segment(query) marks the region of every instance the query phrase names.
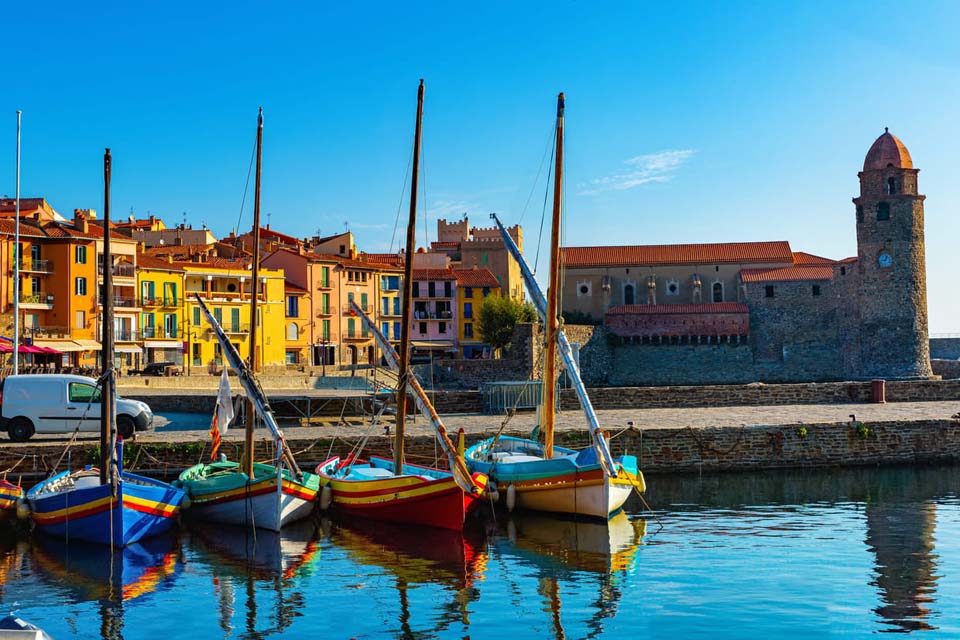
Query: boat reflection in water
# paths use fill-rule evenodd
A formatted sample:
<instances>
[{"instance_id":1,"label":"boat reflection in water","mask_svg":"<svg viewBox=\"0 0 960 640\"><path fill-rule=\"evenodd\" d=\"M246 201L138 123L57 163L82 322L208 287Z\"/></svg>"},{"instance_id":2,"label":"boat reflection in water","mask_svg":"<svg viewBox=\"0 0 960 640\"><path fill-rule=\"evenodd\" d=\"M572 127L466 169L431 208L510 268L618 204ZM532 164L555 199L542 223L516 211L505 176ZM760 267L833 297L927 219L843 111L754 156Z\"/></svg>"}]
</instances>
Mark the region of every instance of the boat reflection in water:
<instances>
[{"instance_id":1,"label":"boat reflection in water","mask_svg":"<svg viewBox=\"0 0 960 640\"><path fill-rule=\"evenodd\" d=\"M493 543L493 552L502 557L509 557L511 566L526 566L535 570L538 581L538 593L544 600L544 611L549 615L554 637L566 638L562 614L562 593L564 584L575 586L578 592L590 591L594 594L586 608L578 601L574 611L591 610L587 619L574 621L577 626L585 626L584 637L598 636L604 632L603 620L615 618L622 599L626 576L634 569L642 539L646 532L646 520L632 519L621 511L605 523L594 520L566 519L534 512L516 512L501 527L501 534ZM591 585L585 584L585 574L594 576L596 581Z\"/></svg>"},{"instance_id":2,"label":"boat reflection in water","mask_svg":"<svg viewBox=\"0 0 960 640\"><path fill-rule=\"evenodd\" d=\"M488 560L485 531L476 523L471 522L461 530L421 527L356 518L346 518L341 515L335 520L323 519L324 535L334 547L344 550L353 562L376 569L383 569L396 587L396 600L390 594L379 613L383 616L384 631L404 638L419 637L418 634L445 631L456 625L469 628L470 604L480 598L476 583L482 579ZM444 594L441 598L423 597L411 602L411 591L428 586L438 586ZM412 620L415 614L418 619L430 615L429 629L414 630ZM392 610L399 604L398 627L393 629ZM371 585L354 585L358 589L378 590ZM378 577L367 573L370 579Z\"/></svg>"},{"instance_id":3,"label":"boat reflection in water","mask_svg":"<svg viewBox=\"0 0 960 640\"><path fill-rule=\"evenodd\" d=\"M300 614L309 601L299 577L311 574L319 554L317 525L313 520L290 523L279 532L262 529L254 531L244 527L194 523L186 534L191 551L190 560L206 566L206 571L211 576L218 603L219 626L228 637L237 633L246 638L261 638L283 634ZM243 610L243 624L237 624L234 619L240 606Z\"/></svg>"}]
</instances>

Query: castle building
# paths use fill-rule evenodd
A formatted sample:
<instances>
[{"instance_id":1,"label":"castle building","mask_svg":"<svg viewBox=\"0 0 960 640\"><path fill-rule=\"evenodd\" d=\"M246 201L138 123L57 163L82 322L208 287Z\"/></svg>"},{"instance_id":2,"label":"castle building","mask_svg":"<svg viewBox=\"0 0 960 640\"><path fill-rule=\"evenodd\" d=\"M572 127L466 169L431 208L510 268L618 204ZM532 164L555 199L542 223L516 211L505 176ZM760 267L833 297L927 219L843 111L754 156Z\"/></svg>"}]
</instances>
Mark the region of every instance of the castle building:
<instances>
[{"instance_id":1,"label":"castle building","mask_svg":"<svg viewBox=\"0 0 960 640\"><path fill-rule=\"evenodd\" d=\"M610 384L664 384L930 377L923 225L923 196L918 193L917 171L904 144L887 131L870 146L860 176L860 195L854 199L857 257L835 260L793 250L787 241L638 246L568 247L561 251L566 274L561 306L568 322L602 322L619 341Z\"/></svg>"}]
</instances>

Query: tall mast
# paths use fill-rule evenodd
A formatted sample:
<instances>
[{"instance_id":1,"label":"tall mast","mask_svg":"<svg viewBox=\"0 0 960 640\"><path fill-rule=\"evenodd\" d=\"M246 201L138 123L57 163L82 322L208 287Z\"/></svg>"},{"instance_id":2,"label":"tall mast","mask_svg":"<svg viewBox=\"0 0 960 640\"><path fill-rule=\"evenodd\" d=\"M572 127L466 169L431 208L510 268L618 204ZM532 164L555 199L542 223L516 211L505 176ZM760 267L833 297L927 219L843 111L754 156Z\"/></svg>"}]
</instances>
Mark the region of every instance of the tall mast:
<instances>
[{"instance_id":1,"label":"tall mast","mask_svg":"<svg viewBox=\"0 0 960 640\"><path fill-rule=\"evenodd\" d=\"M557 101L555 171L550 257L548 300L546 318L546 342L543 381L544 386L542 415L544 428L544 458L553 458L555 410L557 334L558 330L558 314L560 259L560 236L562 193L563 143L564 111L565 94L559 93Z\"/></svg>"},{"instance_id":2,"label":"tall mast","mask_svg":"<svg viewBox=\"0 0 960 640\"><path fill-rule=\"evenodd\" d=\"M259 283L260 231L260 213L263 121L262 107L259 108L256 144L256 165L253 232L252 285L250 311L249 356L250 370L254 373L258 373L257 346L257 320ZM248 416L246 421L245 440L243 462L245 473L252 479L253 474L254 425L255 415L252 399L248 403Z\"/></svg>"},{"instance_id":3,"label":"tall mast","mask_svg":"<svg viewBox=\"0 0 960 640\"><path fill-rule=\"evenodd\" d=\"M14 274L13 287L14 306L13 347L13 375L17 375L19 371L20 321L20 263L21 259L20 252L20 162L21 118L22 112L17 110L17 117L16 162L16 182L15 223L14 260L13 270Z\"/></svg>"},{"instance_id":4,"label":"tall mast","mask_svg":"<svg viewBox=\"0 0 960 640\"><path fill-rule=\"evenodd\" d=\"M410 205L407 229L402 300L402 319L398 374L399 386L397 393L397 407L396 430L394 448L394 473L398 475L403 472L405 417L407 402L407 384L413 284L413 265L416 248L415 244L417 197L424 91L424 82L422 78L419 83L411 182Z\"/></svg>"},{"instance_id":5,"label":"tall mast","mask_svg":"<svg viewBox=\"0 0 960 640\"><path fill-rule=\"evenodd\" d=\"M104 154L104 208L103 231L103 250L98 267L103 269L101 335L101 355L103 371L101 393L100 468L100 482L105 485L113 474L110 463L113 455L112 439L113 421L115 412L114 381L114 309L111 242L110 235L110 217L112 157L108 147Z\"/></svg>"}]
</instances>

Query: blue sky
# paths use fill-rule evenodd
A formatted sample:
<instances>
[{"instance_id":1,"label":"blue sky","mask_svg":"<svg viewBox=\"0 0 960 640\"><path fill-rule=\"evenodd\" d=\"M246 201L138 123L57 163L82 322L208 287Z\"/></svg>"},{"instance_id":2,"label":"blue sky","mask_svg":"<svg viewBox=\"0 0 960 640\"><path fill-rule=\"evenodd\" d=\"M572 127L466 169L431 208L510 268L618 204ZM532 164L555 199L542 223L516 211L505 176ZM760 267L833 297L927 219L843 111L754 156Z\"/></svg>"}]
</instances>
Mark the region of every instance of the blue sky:
<instances>
[{"instance_id":1,"label":"blue sky","mask_svg":"<svg viewBox=\"0 0 960 640\"><path fill-rule=\"evenodd\" d=\"M14 195L15 109L24 110L22 194L46 197L64 214L76 207L102 208L102 150L114 149L114 212L161 215L171 224L183 219L225 235L238 221L259 104L265 111L263 211L273 227L298 236L339 232L348 220L363 250L388 251L410 156L417 79L426 78L424 166L427 226L432 239L437 217L457 218L466 213L485 226L490 210L524 226L527 250L535 249L547 170L536 179L550 139L556 92L567 92L566 244L636 244L787 239L795 249L838 258L856 254L853 198L864 154L886 125L913 154L925 201L931 332L960 332L960 297L954 294L958 232L953 216L960 189L955 179L960 49L955 33L960 3L684 3L669 8L648 2L558 2L548 3L350 3L100 3L95 9L62 2L6 4L3 10L4 38L0 133L0 194ZM249 204L240 226L251 223Z\"/></svg>"}]
</instances>

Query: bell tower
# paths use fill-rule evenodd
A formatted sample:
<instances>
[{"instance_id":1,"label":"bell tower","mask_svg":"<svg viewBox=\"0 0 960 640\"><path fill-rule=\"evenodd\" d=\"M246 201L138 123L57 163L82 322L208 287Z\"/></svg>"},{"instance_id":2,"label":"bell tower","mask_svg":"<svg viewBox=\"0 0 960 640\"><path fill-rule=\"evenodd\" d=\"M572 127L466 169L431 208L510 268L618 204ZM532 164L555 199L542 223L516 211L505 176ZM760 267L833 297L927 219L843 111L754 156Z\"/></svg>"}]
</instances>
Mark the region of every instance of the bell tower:
<instances>
[{"instance_id":1,"label":"bell tower","mask_svg":"<svg viewBox=\"0 0 960 640\"><path fill-rule=\"evenodd\" d=\"M917 177L919 170L914 168L910 154L901 141L886 130L872 145L866 156L863 171L859 173L860 195L854 198L858 249L860 338L860 374L865 377L890 378L926 378L932 375L929 357L924 234L924 196L918 193Z\"/></svg>"}]
</instances>

